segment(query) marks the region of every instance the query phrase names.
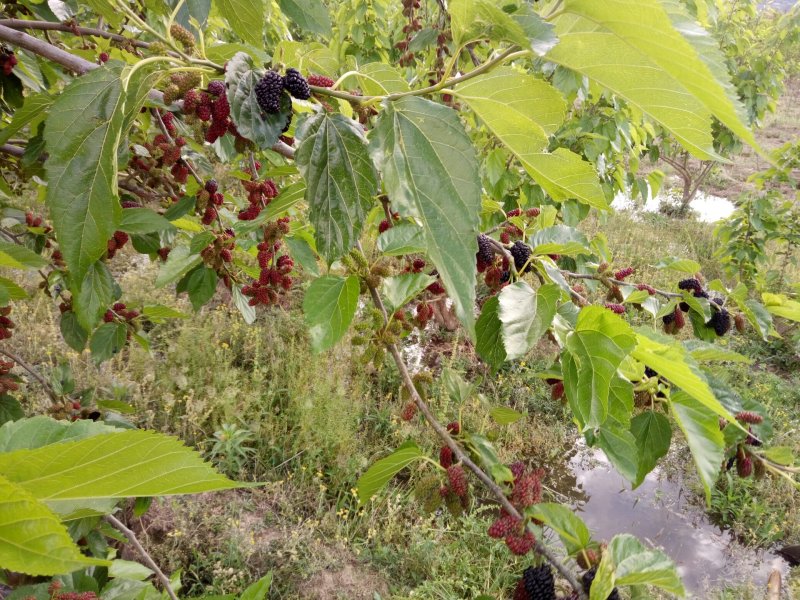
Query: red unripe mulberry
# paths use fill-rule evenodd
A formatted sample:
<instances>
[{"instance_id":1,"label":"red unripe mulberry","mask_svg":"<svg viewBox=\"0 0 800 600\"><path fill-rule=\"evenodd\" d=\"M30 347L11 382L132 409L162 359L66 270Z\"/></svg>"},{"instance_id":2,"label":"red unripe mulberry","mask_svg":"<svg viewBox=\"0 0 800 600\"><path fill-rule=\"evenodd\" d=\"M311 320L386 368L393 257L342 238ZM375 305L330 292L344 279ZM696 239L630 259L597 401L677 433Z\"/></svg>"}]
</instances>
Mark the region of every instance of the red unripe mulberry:
<instances>
[{"instance_id":1,"label":"red unripe mulberry","mask_svg":"<svg viewBox=\"0 0 800 600\"><path fill-rule=\"evenodd\" d=\"M736 419L741 422L751 424L759 424L763 422L763 416L759 414L752 411L739 411L735 416Z\"/></svg>"},{"instance_id":2,"label":"red unripe mulberry","mask_svg":"<svg viewBox=\"0 0 800 600\"><path fill-rule=\"evenodd\" d=\"M413 419L416 414L418 409L416 404L413 402L408 402L403 409L401 413L401 418L405 421L409 421Z\"/></svg>"},{"instance_id":3,"label":"red unripe mulberry","mask_svg":"<svg viewBox=\"0 0 800 600\"><path fill-rule=\"evenodd\" d=\"M453 463L453 454L452 449L448 446L444 446L440 449L439 458L439 463L443 468L448 469Z\"/></svg>"},{"instance_id":4,"label":"red unripe mulberry","mask_svg":"<svg viewBox=\"0 0 800 600\"><path fill-rule=\"evenodd\" d=\"M466 474L461 466L462 465L452 465L447 470L448 478L451 488L456 495L462 498L467 496L468 489L468 484Z\"/></svg>"},{"instance_id":5,"label":"red unripe mulberry","mask_svg":"<svg viewBox=\"0 0 800 600\"><path fill-rule=\"evenodd\" d=\"M521 521L518 519L510 515L503 515L492 523L488 530L488 535L495 539L501 539L506 537L519 531Z\"/></svg>"},{"instance_id":6,"label":"red unripe mulberry","mask_svg":"<svg viewBox=\"0 0 800 600\"><path fill-rule=\"evenodd\" d=\"M505 542L511 552L516 555L525 555L534 547L536 540L532 532L526 529L522 535L511 534L505 537Z\"/></svg>"}]
</instances>

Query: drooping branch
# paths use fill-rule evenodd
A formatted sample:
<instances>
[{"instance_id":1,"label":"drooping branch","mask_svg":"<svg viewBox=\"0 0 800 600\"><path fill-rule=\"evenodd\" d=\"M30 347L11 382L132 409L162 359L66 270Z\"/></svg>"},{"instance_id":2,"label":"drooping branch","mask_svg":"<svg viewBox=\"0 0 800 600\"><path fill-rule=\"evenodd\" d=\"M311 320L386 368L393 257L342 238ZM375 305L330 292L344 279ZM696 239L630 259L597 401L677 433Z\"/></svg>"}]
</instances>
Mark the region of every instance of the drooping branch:
<instances>
[{"instance_id":1,"label":"drooping branch","mask_svg":"<svg viewBox=\"0 0 800 600\"><path fill-rule=\"evenodd\" d=\"M502 488L469 457L441 423L436 418L426 403L419 394L403 357L395 343L387 343L386 347L392 356L406 390L426 420L440 438L453 452L457 460L470 470L492 494L505 511L510 515L522 521L523 517L508 499ZM534 549L553 565L560 574L564 577L583 600L587 597L575 576L568 569L540 540L536 538ZM367 284L373 303L382 315L385 325L389 324L388 314L376 287Z\"/></svg>"},{"instance_id":2,"label":"drooping branch","mask_svg":"<svg viewBox=\"0 0 800 600\"><path fill-rule=\"evenodd\" d=\"M23 30L25 29L47 31L59 31L83 36L84 35L104 38L123 43L135 47L142 48L146 48L150 47L150 43L110 32L101 29L78 26L72 26L64 23L56 22L40 21L17 19L0 19L0 25L17 30ZM177 53L173 54L177 57Z\"/></svg>"},{"instance_id":3,"label":"drooping branch","mask_svg":"<svg viewBox=\"0 0 800 600\"><path fill-rule=\"evenodd\" d=\"M588 274L576 273L565 270L560 270L561 274L566 277L574 279L595 280L601 282L601 283L606 282L617 285L637 285L628 282L611 278L605 278L598 274ZM653 288L657 294L667 298L683 298L682 294L667 291Z\"/></svg>"},{"instance_id":4,"label":"drooping branch","mask_svg":"<svg viewBox=\"0 0 800 600\"><path fill-rule=\"evenodd\" d=\"M179 600L171 586L169 578L163 572L154 560L141 544L132 530L126 526L118 519L112 515L105 515L105 520L125 535L128 540L138 552L147 566L153 571L165 589L171 600Z\"/></svg>"},{"instance_id":5,"label":"drooping branch","mask_svg":"<svg viewBox=\"0 0 800 600\"><path fill-rule=\"evenodd\" d=\"M38 373L34 367L17 355L2 348L0 348L0 353L16 363L33 377L42 387L53 402L59 402L59 396L45 379Z\"/></svg>"}]
</instances>

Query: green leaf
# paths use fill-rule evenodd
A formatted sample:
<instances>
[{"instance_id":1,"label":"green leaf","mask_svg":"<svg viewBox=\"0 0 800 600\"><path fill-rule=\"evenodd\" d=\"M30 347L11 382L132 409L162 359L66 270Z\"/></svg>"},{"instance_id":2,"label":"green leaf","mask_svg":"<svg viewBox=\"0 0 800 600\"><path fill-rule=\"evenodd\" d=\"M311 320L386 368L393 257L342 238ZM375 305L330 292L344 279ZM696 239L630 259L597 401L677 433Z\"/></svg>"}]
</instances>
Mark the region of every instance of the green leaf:
<instances>
[{"instance_id":1,"label":"green leaf","mask_svg":"<svg viewBox=\"0 0 800 600\"><path fill-rule=\"evenodd\" d=\"M4 277L0 277L0 295L5 298L5 302L26 299L28 296L24 289L14 282ZM4 304L0 301L0 305Z\"/></svg>"},{"instance_id":2,"label":"green leaf","mask_svg":"<svg viewBox=\"0 0 800 600\"><path fill-rule=\"evenodd\" d=\"M331 23L326 6L319 0L278 0L281 11L293 21L298 26L306 31L326 37L330 37L331 33Z\"/></svg>"},{"instance_id":3,"label":"green leaf","mask_svg":"<svg viewBox=\"0 0 800 600\"><path fill-rule=\"evenodd\" d=\"M91 331L99 321L114 299L114 280L105 263L99 261L89 266L77 295L73 294L73 309L81 326L87 331Z\"/></svg>"},{"instance_id":4,"label":"green leaf","mask_svg":"<svg viewBox=\"0 0 800 600\"><path fill-rule=\"evenodd\" d=\"M684 596L685 592L674 562L660 550L648 548L633 536L628 534L619 534L613 538L604 552L594 581L591 588L590 600L605 600L615 586L619 587L639 585L651 585L680 596Z\"/></svg>"},{"instance_id":5,"label":"green leaf","mask_svg":"<svg viewBox=\"0 0 800 600\"><path fill-rule=\"evenodd\" d=\"M56 501L186 494L242 487L216 472L197 452L186 447L179 439L152 431L134 430L119 430L75 441L65 441L29 450L18 450L0 455L0 474L25 489L37 499L52 502Z\"/></svg>"},{"instance_id":6,"label":"green leaf","mask_svg":"<svg viewBox=\"0 0 800 600\"><path fill-rule=\"evenodd\" d=\"M635 487L641 484L648 473L654 469L659 459L666 455L670 447L672 430L669 421L664 415L651 411L646 411L631 419L631 431L636 440L636 445L639 457L638 470L634 486Z\"/></svg>"},{"instance_id":7,"label":"green leaf","mask_svg":"<svg viewBox=\"0 0 800 600\"><path fill-rule=\"evenodd\" d=\"M92 566L106 566L110 562L84 556L73 542L64 526L51 511L20 486L15 484L0 475L0 566L5 569L37 576L62 574Z\"/></svg>"},{"instance_id":8,"label":"green leaf","mask_svg":"<svg viewBox=\"0 0 800 600\"><path fill-rule=\"evenodd\" d=\"M128 579L136 581L143 581L153 575L153 571L138 562L119 559L116 559L111 562L111 565L108 570L108 577L113 578Z\"/></svg>"},{"instance_id":9,"label":"green leaf","mask_svg":"<svg viewBox=\"0 0 800 600\"><path fill-rule=\"evenodd\" d=\"M49 263L38 254L23 246L14 243L0 242L0 267L5 267L15 269L37 269L45 266Z\"/></svg>"},{"instance_id":10,"label":"green leaf","mask_svg":"<svg viewBox=\"0 0 800 600\"><path fill-rule=\"evenodd\" d=\"M500 304L498 296L492 296L483 305L480 316L476 324L476 352L495 372L507 357L502 335L502 323L499 317Z\"/></svg>"},{"instance_id":11,"label":"green leaf","mask_svg":"<svg viewBox=\"0 0 800 600\"><path fill-rule=\"evenodd\" d=\"M331 115L323 111L303 120L297 129L296 136L300 142L296 154L296 163L306 183L306 199L310 208L310 220L315 229L316 248L329 264L350 250L357 241L361 231L361 226L372 203L372 198L377 190L377 178L368 153L363 131L358 123L340 114Z\"/></svg>"},{"instance_id":12,"label":"green leaf","mask_svg":"<svg viewBox=\"0 0 800 600\"><path fill-rule=\"evenodd\" d=\"M488 0L451 0L448 6L451 19L452 34L454 43L459 47L471 41L487 38L493 41L509 41L524 47L528 47L528 39L523 27L496 5Z\"/></svg>"},{"instance_id":13,"label":"green leaf","mask_svg":"<svg viewBox=\"0 0 800 600\"><path fill-rule=\"evenodd\" d=\"M159 288L176 281L186 274L190 270L198 265L202 262L202 258L197 254L191 254L187 246L180 245L173 248L170 252L166 261L161 267L155 283L155 287Z\"/></svg>"},{"instance_id":14,"label":"green leaf","mask_svg":"<svg viewBox=\"0 0 800 600\"><path fill-rule=\"evenodd\" d=\"M800 302L790 299L784 295L779 294L763 293L762 295L763 305L769 313L793 321L800 322Z\"/></svg>"},{"instance_id":15,"label":"green leaf","mask_svg":"<svg viewBox=\"0 0 800 600\"><path fill-rule=\"evenodd\" d=\"M716 414L730 421L735 420L716 398L696 363L679 342L656 334L645 328L639 328L636 332L637 346L631 354L635 358L654 370L661 376L680 388Z\"/></svg>"},{"instance_id":16,"label":"green leaf","mask_svg":"<svg viewBox=\"0 0 800 600\"><path fill-rule=\"evenodd\" d=\"M609 414L609 398L616 371L624 359L634 348L636 339L629 325L617 315L602 307L592 306L581 309L574 331L568 333L562 356L565 390L574 414L583 426L597 427L604 424Z\"/></svg>"},{"instance_id":17,"label":"green leaf","mask_svg":"<svg viewBox=\"0 0 800 600\"><path fill-rule=\"evenodd\" d=\"M455 112L451 109L418 97L404 97L387 104L379 117L371 138L370 149L376 164L383 175L383 183L395 209L402 215L417 218L424 229L427 251L441 277L459 318L464 325L470 337L474 337L474 314L477 238L481 206L481 188L478 174L479 168L474 148Z\"/></svg>"},{"instance_id":18,"label":"green leaf","mask_svg":"<svg viewBox=\"0 0 800 600\"><path fill-rule=\"evenodd\" d=\"M435 281L435 278L423 273L407 273L385 278L382 285L382 290L392 311L402 307L428 286Z\"/></svg>"},{"instance_id":19,"label":"green leaf","mask_svg":"<svg viewBox=\"0 0 800 600\"><path fill-rule=\"evenodd\" d=\"M762 452L766 458L774 463L785 466L793 466L795 461L794 454L791 447L777 446L775 447L768 448Z\"/></svg>"},{"instance_id":20,"label":"green leaf","mask_svg":"<svg viewBox=\"0 0 800 600\"><path fill-rule=\"evenodd\" d=\"M566 104L560 93L547 82L509 67L502 67L458 85L454 94L464 100L510 150L519 156L543 151L547 146L549 136L553 134L562 122L566 112Z\"/></svg>"},{"instance_id":21,"label":"green leaf","mask_svg":"<svg viewBox=\"0 0 800 600\"><path fill-rule=\"evenodd\" d=\"M260 48L263 44L263 35L265 24L265 8L262 0L215 0L215 4L220 13L228 22L235 33L244 41Z\"/></svg>"},{"instance_id":22,"label":"green leaf","mask_svg":"<svg viewBox=\"0 0 800 600\"><path fill-rule=\"evenodd\" d=\"M73 311L67 311L62 314L60 320L60 330L63 338L69 347L78 352L82 352L85 347L88 340L88 333L80 324L76 315Z\"/></svg>"},{"instance_id":23,"label":"green leaf","mask_svg":"<svg viewBox=\"0 0 800 600\"><path fill-rule=\"evenodd\" d=\"M522 419L525 415L515 410L508 407L493 407L490 411L491 418L499 425L510 425Z\"/></svg>"},{"instance_id":24,"label":"green leaf","mask_svg":"<svg viewBox=\"0 0 800 600\"><path fill-rule=\"evenodd\" d=\"M118 228L121 218L121 209L117 192L118 150L123 135L141 106L154 81L151 68L133 70L116 66L105 66L74 79L55 100L47 118L44 135L49 156L45 164L48 182L46 199L60 248L71 273L74 293L89 269L107 251L107 242Z\"/></svg>"},{"instance_id":25,"label":"green leaf","mask_svg":"<svg viewBox=\"0 0 800 600\"><path fill-rule=\"evenodd\" d=\"M272 570L264 576L246 588L239 597L239 600L265 600L270 590L273 577Z\"/></svg>"},{"instance_id":26,"label":"green leaf","mask_svg":"<svg viewBox=\"0 0 800 600\"><path fill-rule=\"evenodd\" d=\"M654 267L658 269L669 269L681 272L693 274L699 272L701 269L701 264L693 260L676 257L667 257L661 259Z\"/></svg>"},{"instance_id":27,"label":"green leaf","mask_svg":"<svg viewBox=\"0 0 800 600\"><path fill-rule=\"evenodd\" d=\"M239 52L227 63L225 79L232 120L240 134L254 142L262 151L271 148L278 140L291 114L292 107L290 98L286 92L282 94L279 113L265 113L260 110L254 90L255 86L262 76L262 72L253 70L252 61L246 53Z\"/></svg>"},{"instance_id":28,"label":"green leaf","mask_svg":"<svg viewBox=\"0 0 800 600\"><path fill-rule=\"evenodd\" d=\"M20 449L28 449L35 448L65 440L84 438L114 431L115 429L101 422L96 422L88 420L79 420L74 422L58 421L42 415L17 421L5 423L0 429L0 453Z\"/></svg>"},{"instance_id":29,"label":"green leaf","mask_svg":"<svg viewBox=\"0 0 800 600\"><path fill-rule=\"evenodd\" d=\"M589 242L583 233L576 229L565 225L556 225L537 231L529 240L531 246L534 254L540 255L545 254L558 254L570 256L581 254L590 254Z\"/></svg>"},{"instance_id":30,"label":"green leaf","mask_svg":"<svg viewBox=\"0 0 800 600\"><path fill-rule=\"evenodd\" d=\"M187 318L188 315L173 308L163 305L158 304L156 305L145 305L142 309L142 314L150 320L154 322L160 322L169 319L180 319Z\"/></svg>"},{"instance_id":31,"label":"green leaf","mask_svg":"<svg viewBox=\"0 0 800 600\"><path fill-rule=\"evenodd\" d=\"M238 234L249 233L258 229L265 223L274 219L287 211L296 204L304 199L305 193L305 183L302 181L298 181L283 188L277 197L270 201L269 205L261 211L258 217L250 221L240 221L234 225L234 229Z\"/></svg>"},{"instance_id":32,"label":"green leaf","mask_svg":"<svg viewBox=\"0 0 800 600\"><path fill-rule=\"evenodd\" d=\"M45 116L46 112L55 99L44 94L35 94L26 97L23 107L15 111L10 123L4 125L4 127L0 132L0 144L5 144L15 134L30 124L32 130L36 130L34 126L39 120Z\"/></svg>"},{"instance_id":33,"label":"green leaf","mask_svg":"<svg viewBox=\"0 0 800 600\"><path fill-rule=\"evenodd\" d=\"M672 394L669 403L670 409L676 422L683 432L689 446L705 491L706 502L710 504L711 492L711 487L717 479L724 456L724 437L719 428L719 420L717 415L704 405L684 391L679 391Z\"/></svg>"},{"instance_id":34,"label":"green leaf","mask_svg":"<svg viewBox=\"0 0 800 600\"><path fill-rule=\"evenodd\" d=\"M616 424L600 426L596 434L598 446L602 449L617 471L635 486L637 478L638 464L636 439L630 431L616 425Z\"/></svg>"},{"instance_id":35,"label":"green leaf","mask_svg":"<svg viewBox=\"0 0 800 600\"><path fill-rule=\"evenodd\" d=\"M169 221L174 221L182 217L195 207L196 201L196 197L187 195L178 200L178 201L170 205L165 211L163 217Z\"/></svg>"},{"instance_id":36,"label":"green leaf","mask_svg":"<svg viewBox=\"0 0 800 600\"><path fill-rule=\"evenodd\" d=\"M385 95L393 93L400 93L409 91L409 85L399 72L392 66L388 64L380 62L372 62L360 66L358 72L354 75L358 82L359 87L364 95Z\"/></svg>"},{"instance_id":37,"label":"green leaf","mask_svg":"<svg viewBox=\"0 0 800 600\"><path fill-rule=\"evenodd\" d=\"M362 504L366 503L390 481L400 471L415 461L424 458L423 452L412 442L405 445L386 457L373 464L359 479L356 485L359 499Z\"/></svg>"},{"instance_id":38,"label":"green leaf","mask_svg":"<svg viewBox=\"0 0 800 600\"><path fill-rule=\"evenodd\" d=\"M321 352L334 346L346 332L352 320L358 305L359 283L357 276L351 276L347 278L329 275L315 279L308 288L304 297L303 308L314 352Z\"/></svg>"},{"instance_id":39,"label":"green leaf","mask_svg":"<svg viewBox=\"0 0 800 600\"><path fill-rule=\"evenodd\" d=\"M552 503L539 503L525 510L526 515L542 522L558 534L568 553L572 555L588 547L591 540L591 535L586 525L574 512L571 508L560 504Z\"/></svg>"},{"instance_id":40,"label":"green leaf","mask_svg":"<svg viewBox=\"0 0 800 600\"><path fill-rule=\"evenodd\" d=\"M696 340L688 340L683 344L689 352L693 359L699 362L712 362L719 361L752 364L752 359L718 344L710 343Z\"/></svg>"},{"instance_id":41,"label":"green leaf","mask_svg":"<svg viewBox=\"0 0 800 600\"><path fill-rule=\"evenodd\" d=\"M425 253L427 249L424 230L420 227L411 223L400 223L390 228L378 236L377 243L378 250L384 254L391 256L401 256L406 254Z\"/></svg>"},{"instance_id":42,"label":"green leaf","mask_svg":"<svg viewBox=\"0 0 800 600\"><path fill-rule=\"evenodd\" d=\"M18 400L12 396L4 393L0 395L0 425L4 424L7 422L19 420L24 417L24 412Z\"/></svg>"},{"instance_id":43,"label":"green leaf","mask_svg":"<svg viewBox=\"0 0 800 600\"><path fill-rule=\"evenodd\" d=\"M189 298L195 311L198 310L212 298L216 290L218 279L217 274L215 270L204 266L200 266L190 274L186 286Z\"/></svg>"},{"instance_id":44,"label":"green leaf","mask_svg":"<svg viewBox=\"0 0 800 600\"><path fill-rule=\"evenodd\" d=\"M174 229L174 226L166 219L151 209L143 208L130 208L122 210L122 217L119 230L134 234L142 234L161 231L166 231Z\"/></svg>"},{"instance_id":45,"label":"green leaf","mask_svg":"<svg viewBox=\"0 0 800 600\"><path fill-rule=\"evenodd\" d=\"M522 280L503 288L499 296L499 319L502 324L502 333L507 360L511 360L524 356L538 341L550 326L555 315L561 292L556 284L546 284L535 290Z\"/></svg>"},{"instance_id":46,"label":"green leaf","mask_svg":"<svg viewBox=\"0 0 800 600\"><path fill-rule=\"evenodd\" d=\"M98 364L110 359L124 347L127 340L127 325L120 323L104 323L96 329L92 335L89 345L93 360Z\"/></svg>"}]
</instances>

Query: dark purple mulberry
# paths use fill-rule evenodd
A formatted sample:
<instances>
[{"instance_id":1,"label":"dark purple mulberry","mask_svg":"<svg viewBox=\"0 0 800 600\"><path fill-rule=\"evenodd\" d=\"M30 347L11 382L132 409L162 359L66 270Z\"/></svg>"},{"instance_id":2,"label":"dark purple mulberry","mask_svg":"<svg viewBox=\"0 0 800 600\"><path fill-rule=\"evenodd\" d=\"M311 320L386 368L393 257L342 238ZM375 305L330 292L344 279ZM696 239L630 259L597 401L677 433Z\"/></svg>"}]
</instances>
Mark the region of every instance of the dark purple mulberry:
<instances>
[{"instance_id":1,"label":"dark purple mulberry","mask_svg":"<svg viewBox=\"0 0 800 600\"><path fill-rule=\"evenodd\" d=\"M297 69L291 68L286 71L283 81L284 88L294 97L298 99L305 100L309 99L311 94L308 82L306 80Z\"/></svg>"},{"instance_id":2,"label":"dark purple mulberry","mask_svg":"<svg viewBox=\"0 0 800 600\"><path fill-rule=\"evenodd\" d=\"M283 79L276 71L269 71L259 80L254 89L259 107L264 111L270 113L275 113L279 111L281 95L283 91Z\"/></svg>"},{"instance_id":3,"label":"dark purple mulberry","mask_svg":"<svg viewBox=\"0 0 800 600\"><path fill-rule=\"evenodd\" d=\"M516 241L510 250L510 252L514 259L515 266L518 272L522 273L531 255L531 248L521 241Z\"/></svg>"}]
</instances>

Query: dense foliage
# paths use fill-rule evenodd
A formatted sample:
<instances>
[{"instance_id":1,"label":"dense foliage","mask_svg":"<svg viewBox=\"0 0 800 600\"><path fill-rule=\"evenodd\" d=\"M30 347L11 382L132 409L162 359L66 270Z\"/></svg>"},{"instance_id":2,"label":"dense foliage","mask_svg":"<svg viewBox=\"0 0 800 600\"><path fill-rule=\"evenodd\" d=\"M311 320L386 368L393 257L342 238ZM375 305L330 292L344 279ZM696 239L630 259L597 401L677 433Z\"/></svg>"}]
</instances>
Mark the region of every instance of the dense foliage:
<instances>
[{"instance_id":1,"label":"dense foliage","mask_svg":"<svg viewBox=\"0 0 800 600\"><path fill-rule=\"evenodd\" d=\"M773 158L758 148L751 129L777 92L776 61L754 67L738 60L736 18L719 18L712 3L669 0L559 0L533 3L475 0L344 3L333 13L319 0L227 0L208 2L7 2L0 25L3 176L0 263L20 277L0 279L0 337L14 344L14 305L26 300L31 275L58 312L64 342L101 364L134 343L149 350L148 330L167 319L196 318L211 300L235 304L245 322L264 321L300 289L310 345L322 353L348 336L375 370L394 362L404 388L403 420L423 418L441 438L439 457L431 458L412 439L375 463L359 479L357 494L365 504L402 470L420 460L431 467L416 489L422 510L447 510L456 518L484 496L500 506L487 535L504 540L511 554L535 557L515 591L518 598L554 598L553 565L580 598L614 598L624 586L643 598L651 585L681 596L685 590L667 555L624 533L601 545L568 506L544 500L541 471L520 463L504 464L486 433L433 413L425 398L436 375L456 406L476 396L475 384L456 372L409 371L401 346L433 327L460 328L491 376L504 362L521 360L544 338L558 346L558 358L543 375L555 398L563 398L588 445L599 447L634 488L667 456L675 426L685 436L708 500L721 468L745 477L782 477L795 483L791 449L770 446L771 422L764 405L742 397L713 375L715 362L748 360L717 342L749 330L765 340L778 336L773 318L800 322L800 301L784 276L758 272L768 243L785 242L788 262L798 241L792 203L776 207L777 187L746 204L722 230L730 279L706 281L695 261L666 255L656 267L675 273L671 289L656 289L628 264L617 264L603 233L589 239L576 226L591 213L607 214L614 192L637 184L635 164L665 148L704 161L718 160L723 139L750 145L773 165L764 182L791 178L796 146ZM17 398L18 367L37 375L11 347L0 367L0 568L31 575L61 575L81 569L98 579L100 593L129 597L158 593L148 584L126 584L149 576L116 560L104 538L120 500L235 487L172 437L131 429L112 404L98 405L68 381L57 389L46 383L51 417L29 415ZM154 284L187 295L196 313L191 317L163 304L133 305L113 274L130 249L161 265ZM43 214L19 211L13 198L33 189L45 203ZM513 424L522 414L482 399L496 424ZM560 554L543 542L543 529L553 530L564 546ZM267 578L245 591L241 598L262 597L270 586ZM46 586L30 593L61 597ZM676 336L686 326L694 340ZM720 44L700 24L714 28Z\"/></svg>"}]
</instances>

